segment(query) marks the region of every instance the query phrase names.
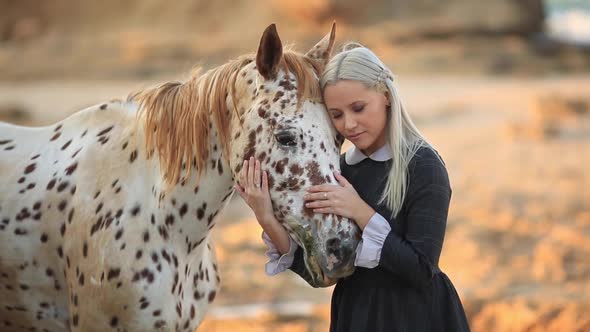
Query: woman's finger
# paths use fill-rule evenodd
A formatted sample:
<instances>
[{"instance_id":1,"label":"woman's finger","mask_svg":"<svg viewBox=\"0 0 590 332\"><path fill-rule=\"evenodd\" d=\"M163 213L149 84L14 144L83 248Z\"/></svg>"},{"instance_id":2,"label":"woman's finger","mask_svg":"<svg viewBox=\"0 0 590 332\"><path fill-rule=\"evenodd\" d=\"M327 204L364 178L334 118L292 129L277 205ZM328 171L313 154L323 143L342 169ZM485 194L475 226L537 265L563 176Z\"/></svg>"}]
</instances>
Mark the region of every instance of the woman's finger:
<instances>
[{"instance_id":1,"label":"woman's finger","mask_svg":"<svg viewBox=\"0 0 590 332\"><path fill-rule=\"evenodd\" d=\"M329 207L325 208L321 208L315 209L313 211L314 213L318 213L333 214L333 208Z\"/></svg>"},{"instance_id":2,"label":"woman's finger","mask_svg":"<svg viewBox=\"0 0 590 332\"><path fill-rule=\"evenodd\" d=\"M248 164L248 160L244 160L241 171L240 172L240 178L239 182L242 187L245 187L247 183L247 178Z\"/></svg>"},{"instance_id":3,"label":"woman's finger","mask_svg":"<svg viewBox=\"0 0 590 332\"><path fill-rule=\"evenodd\" d=\"M317 193L311 193L304 195L304 200L306 201L310 201L325 200L329 199L329 197L328 192L321 192Z\"/></svg>"},{"instance_id":4,"label":"woman's finger","mask_svg":"<svg viewBox=\"0 0 590 332\"><path fill-rule=\"evenodd\" d=\"M262 189L263 193L267 194L268 192L268 175L266 171L263 171L262 174L263 174L262 179Z\"/></svg>"},{"instance_id":5,"label":"woman's finger","mask_svg":"<svg viewBox=\"0 0 590 332\"><path fill-rule=\"evenodd\" d=\"M244 191L241 187L240 185L234 185L235 192L236 190L240 196L245 200L246 199L246 195Z\"/></svg>"},{"instance_id":6,"label":"woman's finger","mask_svg":"<svg viewBox=\"0 0 590 332\"><path fill-rule=\"evenodd\" d=\"M337 188L336 186L335 190L323 192L319 192L309 193L305 195L303 197L305 201L312 201L327 200L331 200L338 199L340 196L339 190L342 190Z\"/></svg>"},{"instance_id":7,"label":"woman's finger","mask_svg":"<svg viewBox=\"0 0 590 332\"><path fill-rule=\"evenodd\" d=\"M320 193L316 193L315 195L319 197L316 198L319 200L329 200L333 198L334 194L334 192L324 192Z\"/></svg>"},{"instance_id":8,"label":"woman's finger","mask_svg":"<svg viewBox=\"0 0 590 332\"><path fill-rule=\"evenodd\" d=\"M308 208L323 208L330 207L333 205L331 201L327 200L321 200L319 201L309 202L304 205Z\"/></svg>"},{"instance_id":9,"label":"woman's finger","mask_svg":"<svg viewBox=\"0 0 590 332\"><path fill-rule=\"evenodd\" d=\"M316 192L327 192L332 191L335 187L339 187L335 185L323 184L325 185L316 185L308 188L307 191L311 193Z\"/></svg>"},{"instance_id":10,"label":"woman's finger","mask_svg":"<svg viewBox=\"0 0 590 332\"><path fill-rule=\"evenodd\" d=\"M255 162L253 157L250 157L248 170L247 179L248 187L251 188L254 186L254 176Z\"/></svg>"},{"instance_id":11,"label":"woman's finger","mask_svg":"<svg viewBox=\"0 0 590 332\"><path fill-rule=\"evenodd\" d=\"M255 187L260 188L261 182L261 170L260 161L255 159L254 181L254 183Z\"/></svg>"},{"instance_id":12,"label":"woman's finger","mask_svg":"<svg viewBox=\"0 0 590 332\"><path fill-rule=\"evenodd\" d=\"M351 186L351 185L339 172L335 171L333 173L335 177L341 186L346 187Z\"/></svg>"}]
</instances>

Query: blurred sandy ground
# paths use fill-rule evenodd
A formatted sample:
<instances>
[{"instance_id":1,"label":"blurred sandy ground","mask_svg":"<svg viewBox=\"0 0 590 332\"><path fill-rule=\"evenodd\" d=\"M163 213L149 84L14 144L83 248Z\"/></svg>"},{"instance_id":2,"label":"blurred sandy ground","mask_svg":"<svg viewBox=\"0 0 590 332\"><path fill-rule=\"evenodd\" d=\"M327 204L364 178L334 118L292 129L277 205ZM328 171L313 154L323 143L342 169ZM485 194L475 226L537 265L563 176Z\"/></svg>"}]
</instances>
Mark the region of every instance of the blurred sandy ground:
<instances>
[{"instance_id":1,"label":"blurred sandy ground","mask_svg":"<svg viewBox=\"0 0 590 332\"><path fill-rule=\"evenodd\" d=\"M466 307L473 331L590 331L590 171L590 54L587 50L553 41L541 33L543 22L534 1L497 1L495 5L458 0L449 1L443 8L428 1L379 1L361 7L353 1L177 1L173 5L159 0L84 2L57 0L51 2L0 0L0 116L0 120L29 125L47 125L85 107L161 81L184 78L194 65L210 67L256 49L261 32L270 23L276 22L283 40L303 52L325 33L334 17L338 21L337 41L358 40L375 49L397 74L403 101L422 131L437 148L448 165L453 189L453 196L441 266L454 283ZM222 290L199 331L327 331L331 289L313 289L289 272L272 278L264 275L265 248L260 238L260 228L241 199L235 197L213 231L222 274Z\"/></svg>"}]
</instances>

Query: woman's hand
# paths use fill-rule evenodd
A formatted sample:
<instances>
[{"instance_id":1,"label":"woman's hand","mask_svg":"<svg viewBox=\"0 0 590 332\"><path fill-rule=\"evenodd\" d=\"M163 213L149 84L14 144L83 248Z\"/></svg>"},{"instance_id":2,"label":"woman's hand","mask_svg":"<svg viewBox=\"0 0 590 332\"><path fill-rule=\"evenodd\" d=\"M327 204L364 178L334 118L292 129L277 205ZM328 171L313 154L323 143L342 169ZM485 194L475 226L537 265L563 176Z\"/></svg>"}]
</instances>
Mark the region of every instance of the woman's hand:
<instances>
[{"instance_id":1,"label":"woman's hand","mask_svg":"<svg viewBox=\"0 0 590 332\"><path fill-rule=\"evenodd\" d=\"M316 213L327 213L339 215L348 218L353 219L362 230L366 225L375 212L367 203L362 200L352 185L341 175L337 172L334 172L334 176L338 181L340 185L321 185L313 186L308 189L308 193L303 197L307 202L305 206L312 209Z\"/></svg>"},{"instance_id":2,"label":"woman's hand","mask_svg":"<svg viewBox=\"0 0 590 332\"><path fill-rule=\"evenodd\" d=\"M254 212L257 220L274 245L282 255L290 251L291 241L288 233L284 227L278 222L274 215L268 187L268 176L266 172L261 170L260 162L251 157L250 160L245 160L240 174L239 184L234 186L235 189Z\"/></svg>"},{"instance_id":3,"label":"woman's hand","mask_svg":"<svg viewBox=\"0 0 590 332\"><path fill-rule=\"evenodd\" d=\"M268 188L268 176L266 172L261 171L260 162L252 157L248 160L244 160L243 166L240 175L239 184L233 186L236 190L253 211L259 223L263 224L274 219L273 210Z\"/></svg>"}]
</instances>

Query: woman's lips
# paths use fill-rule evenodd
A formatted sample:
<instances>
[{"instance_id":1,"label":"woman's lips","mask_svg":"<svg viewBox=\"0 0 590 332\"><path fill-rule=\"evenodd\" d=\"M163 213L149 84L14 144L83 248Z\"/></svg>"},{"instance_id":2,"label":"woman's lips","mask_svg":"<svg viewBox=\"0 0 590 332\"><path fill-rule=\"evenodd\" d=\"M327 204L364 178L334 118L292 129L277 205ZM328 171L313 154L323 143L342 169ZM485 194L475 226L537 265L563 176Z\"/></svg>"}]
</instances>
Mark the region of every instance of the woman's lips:
<instances>
[{"instance_id":1,"label":"woman's lips","mask_svg":"<svg viewBox=\"0 0 590 332\"><path fill-rule=\"evenodd\" d=\"M355 140L359 138L364 132L359 133L354 135L350 135L349 134L348 139L353 140Z\"/></svg>"}]
</instances>

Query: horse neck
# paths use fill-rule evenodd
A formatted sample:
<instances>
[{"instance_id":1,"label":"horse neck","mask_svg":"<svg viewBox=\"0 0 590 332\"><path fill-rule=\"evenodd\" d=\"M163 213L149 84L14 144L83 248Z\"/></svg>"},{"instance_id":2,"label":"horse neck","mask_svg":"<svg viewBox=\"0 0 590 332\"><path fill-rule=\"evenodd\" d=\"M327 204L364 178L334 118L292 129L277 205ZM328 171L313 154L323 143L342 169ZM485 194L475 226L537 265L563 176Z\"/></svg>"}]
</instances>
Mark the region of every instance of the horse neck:
<instances>
[{"instance_id":1,"label":"horse neck","mask_svg":"<svg viewBox=\"0 0 590 332\"><path fill-rule=\"evenodd\" d=\"M229 166L225 160L216 138L217 134L212 129L209 147L209 157L199 175L193 164L187 162L193 167L190 178L185 181L180 181L166 192L163 178L160 174L156 182L161 184L160 194L156 194L157 204L155 222L158 231L164 238L168 238L173 245L183 246L187 247L187 254L192 253L193 249L205 242L206 237L215 224L215 218L233 193L233 180Z\"/></svg>"},{"instance_id":2,"label":"horse neck","mask_svg":"<svg viewBox=\"0 0 590 332\"><path fill-rule=\"evenodd\" d=\"M180 245L186 242L193 243L202 241L213 226L215 217L233 191L233 178L221 142L221 137L230 137L227 131L231 132L232 114L225 109L215 107L206 113L202 108L218 104L218 99L225 97L225 93L220 95L218 91L227 91L226 87L210 82L211 75L218 75L217 70L185 83L169 83L153 90L149 90L136 96L147 110L141 113L144 125L141 129L145 145L154 153L152 160L155 177L153 190L156 203L158 231L162 234L163 230L168 230L168 236L163 236ZM195 155L184 159L180 179L184 179L186 174L190 169L190 177L184 181L176 181L178 167L176 157L178 155ZM170 189L163 175L166 171L173 175L175 183ZM169 139L178 144L189 144L189 146L165 146ZM161 156L171 161L158 158L158 146L165 147L159 151L171 155ZM209 92L213 89L218 92L211 95L202 95ZM204 140L208 143L205 147L198 144ZM146 135L146 131L153 131L153 135ZM225 82L222 74L219 82ZM174 110L175 114L164 110ZM192 153L186 149L193 149Z\"/></svg>"}]
</instances>

